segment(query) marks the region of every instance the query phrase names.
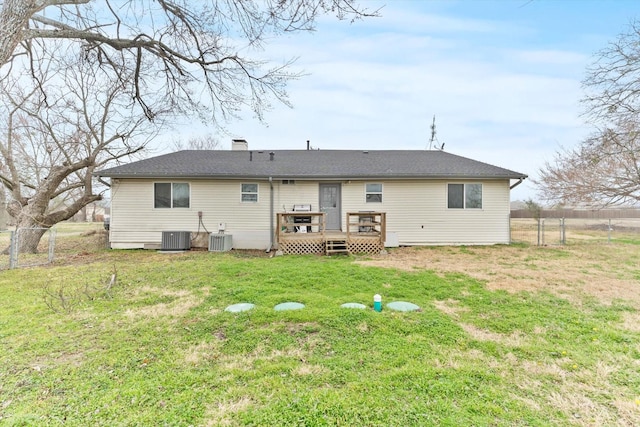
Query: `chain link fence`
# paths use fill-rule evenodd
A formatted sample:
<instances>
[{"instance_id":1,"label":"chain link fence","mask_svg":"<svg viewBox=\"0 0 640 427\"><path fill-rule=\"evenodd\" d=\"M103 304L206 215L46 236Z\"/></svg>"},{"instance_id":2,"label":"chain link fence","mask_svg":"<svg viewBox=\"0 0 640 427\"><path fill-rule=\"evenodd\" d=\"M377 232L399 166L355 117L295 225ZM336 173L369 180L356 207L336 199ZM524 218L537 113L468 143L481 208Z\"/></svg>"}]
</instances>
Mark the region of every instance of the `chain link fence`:
<instances>
[{"instance_id":1,"label":"chain link fence","mask_svg":"<svg viewBox=\"0 0 640 427\"><path fill-rule=\"evenodd\" d=\"M0 247L4 248L0 254L0 269L10 269L14 268L35 266L47 264L53 262L55 255L56 229L32 228L20 228L14 231L10 230L0 231ZM21 244L29 232L41 230L44 232L38 246L36 253L30 253L20 252Z\"/></svg>"},{"instance_id":2,"label":"chain link fence","mask_svg":"<svg viewBox=\"0 0 640 427\"><path fill-rule=\"evenodd\" d=\"M511 243L523 243L540 246L549 245L588 244L597 244L635 240L640 240L640 218L605 218L597 219L575 218L542 218L538 220L531 218L511 218Z\"/></svg>"},{"instance_id":3,"label":"chain link fence","mask_svg":"<svg viewBox=\"0 0 640 427\"><path fill-rule=\"evenodd\" d=\"M515 218L510 219L511 243L521 243L541 246L587 244L604 244L614 242L640 242L640 218L611 218L607 219L571 218L542 218L538 220L531 218ZM0 270L49 264L53 262L56 255L56 238L57 232L55 228L49 229L24 229L0 231ZM36 253L19 253L21 240L28 232L34 230L43 230L44 234L41 239ZM95 249L109 248L107 233L94 231L84 238L89 246ZM64 253L66 246L72 245L74 249L78 245L77 241L63 242L61 248Z\"/></svg>"}]
</instances>

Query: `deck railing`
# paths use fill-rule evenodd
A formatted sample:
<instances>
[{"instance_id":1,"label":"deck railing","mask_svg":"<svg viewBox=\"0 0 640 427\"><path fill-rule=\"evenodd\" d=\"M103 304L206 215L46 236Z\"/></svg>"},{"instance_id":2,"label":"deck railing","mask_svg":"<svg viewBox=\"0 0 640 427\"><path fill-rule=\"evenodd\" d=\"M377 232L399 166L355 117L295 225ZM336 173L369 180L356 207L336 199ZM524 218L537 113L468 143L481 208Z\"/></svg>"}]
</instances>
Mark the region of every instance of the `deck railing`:
<instances>
[{"instance_id":1,"label":"deck railing","mask_svg":"<svg viewBox=\"0 0 640 427\"><path fill-rule=\"evenodd\" d=\"M386 237L386 212L379 212L371 211L369 212L348 212L346 218L347 222L346 237L350 253L360 253L377 254L384 250L384 245Z\"/></svg>"},{"instance_id":2,"label":"deck railing","mask_svg":"<svg viewBox=\"0 0 640 427\"><path fill-rule=\"evenodd\" d=\"M284 253L289 254L321 254L325 252L326 214L321 212L287 212L277 214L277 235L278 249Z\"/></svg>"},{"instance_id":3,"label":"deck railing","mask_svg":"<svg viewBox=\"0 0 640 427\"><path fill-rule=\"evenodd\" d=\"M384 243L386 235L386 212L350 212L346 214L347 226L345 231L326 230L326 214L321 212L286 212L277 214L277 235L278 249L286 254L319 254L326 253L326 246L328 241L336 242L340 240L344 241L349 253L380 253L384 248Z\"/></svg>"}]
</instances>

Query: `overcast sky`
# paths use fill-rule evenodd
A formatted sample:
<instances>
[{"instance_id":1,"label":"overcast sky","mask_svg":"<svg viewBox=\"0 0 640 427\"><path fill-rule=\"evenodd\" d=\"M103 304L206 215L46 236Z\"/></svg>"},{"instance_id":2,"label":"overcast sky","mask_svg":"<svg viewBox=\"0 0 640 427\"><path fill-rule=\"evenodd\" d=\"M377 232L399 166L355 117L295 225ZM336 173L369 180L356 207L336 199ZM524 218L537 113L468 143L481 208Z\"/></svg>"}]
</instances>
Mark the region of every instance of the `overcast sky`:
<instances>
[{"instance_id":1,"label":"overcast sky","mask_svg":"<svg viewBox=\"0 0 640 427\"><path fill-rule=\"evenodd\" d=\"M640 1L505 0L501 1L365 1L361 3L371 9L381 7L381 17L353 23L324 18L317 24L317 32L286 37L272 41L262 55L276 62L298 57L294 70L307 72L306 76L290 83L288 90L294 109L279 104L265 116L266 125L250 117L226 125L232 136L248 139L250 149L305 149L307 139L315 149L425 149L429 147L430 127L434 114L436 118L437 141L448 152L500 166L536 177L539 168L561 147L571 148L590 131L580 116L581 81L594 53L623 32L634 17L640 17ZM536 197L533 184L526 182L512 191L512 201ZM207 133L199 124L185 124L196 133ZM231 136L221 136L224 148L229 150ZM189 133L186 127L180 132L184 139Z\"/></svg>"}]
</instances>

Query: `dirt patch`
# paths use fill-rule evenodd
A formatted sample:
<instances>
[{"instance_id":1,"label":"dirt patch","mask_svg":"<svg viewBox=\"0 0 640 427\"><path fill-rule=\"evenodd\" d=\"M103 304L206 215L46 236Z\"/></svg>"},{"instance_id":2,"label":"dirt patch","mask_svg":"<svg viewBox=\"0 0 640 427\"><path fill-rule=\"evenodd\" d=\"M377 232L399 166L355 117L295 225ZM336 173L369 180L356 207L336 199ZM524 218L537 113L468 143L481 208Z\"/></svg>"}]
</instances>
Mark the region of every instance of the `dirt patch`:
<instances>
[{"instance_id":1,"label":"dirt patch","mask_svg":"<svg viewBox=\"0 0 640 427\"><path fill-rule=\"evenodd\" d=\"M633 313L625 313L623 316L623 325L629 330L635 332L640 332L640 313L637 312Z\"/></svg>"},{"instance_id":2,"label":"dirt patch","mask_svg":"<svg viewBox=\"0 0 640 427\"><path fill-rule=\"evenodd\" d=\"M220 356L219 348L220 346L219 342L213 342L209 343L203 342L199 344L188 348L185 352L185 362L195 365L199 365L204 362L209 362L218 359Z\"/></svg>"},{"instance_id":3,"label":"dirt patch","mask_svg":"<svg viewBox=\"0 0 640 427\"><path fill-rule=\"evenodd\" d=\"M148 306L132 309L128 309L124 314L130 318L138 318L143 317L147 318L170 317L176 319L183 317L188 311L202 303L204 298L193 295L190 291L184 290L160 290L147 286L143 286L137 290L137 295L157 294L158 297L165 297L173 299L172 301L165 303L164 302Z\"/></svg>"},{"instance_id":4,"label":"dirt patch","mask_svg":"<svg viewBox=\"0 0 640 427\"><path fill-rule=\"evenodd\" d=\"M448 273L462 273L485 282L489 289L513 292L526 291L534 292L546 291L580 303L585 295L594 297L603 303L609 304L616 300L622 300L640 310L640 288L639 277L640 248L634 245L610 244L556 247L485 246L479 247L435 247L423 248L415 247L397 248L385 255L381 255L358 262L364 265L401 269L410 271L429 270L444 275Z\"/></svg>"},{"instance_id":5,"label":"dirt patch","mask_svg":"<svg viewBox=\"0 0 640 427\"><path fill-rule=\"evenodd\" d=\"M462 323L459 325L474 339L482 341L491 341L510 346L519 347L525 344L526 337L521 331L516 331L509 335L505 335L501 334L478 328L473 325Z\"/></svg>"},{"instance_id":6,"label":"dirt patch","mask_svg":"<svg viewBox=\"0 0 640 427\"><path fill-rule=\"evenodd\" d=\"M309 351L302 348L302 346L291 347L283 350L273 350L268 353L262 345L258 345L252 352L245 353L241 355L224 355L219 358L220 368L229 371L251 371L255 368L255 364L261 362L270 362L279 359L289 359L291 358L303 361L307 359L309 355Z\"/></svg>"},{"instance_id":7,"label":"dirt patch","mask_svg":"<svg viewBox=\"0 0 640 427\"><path fill-rule=\"evenodd\" d=\"M465 311L469 311L469 308L459 306L459 301L451 299L444 301L434 301L434 306L439 310L453 318L459 318L459 312Z\"/></svg>"},{"instance_id":8,"label":"dirt patch","mask_svg":"<svg viewBox=\"0 0 640 427\"><path fill-rule=\"evenodd\" d=\"M205 426L225 426L234 424L231 417L235 414L246 410L255 404L249 397L241 397L240 399L215 403L209 406L206 413L206 419Z\"/></svg>"}]
</instances>

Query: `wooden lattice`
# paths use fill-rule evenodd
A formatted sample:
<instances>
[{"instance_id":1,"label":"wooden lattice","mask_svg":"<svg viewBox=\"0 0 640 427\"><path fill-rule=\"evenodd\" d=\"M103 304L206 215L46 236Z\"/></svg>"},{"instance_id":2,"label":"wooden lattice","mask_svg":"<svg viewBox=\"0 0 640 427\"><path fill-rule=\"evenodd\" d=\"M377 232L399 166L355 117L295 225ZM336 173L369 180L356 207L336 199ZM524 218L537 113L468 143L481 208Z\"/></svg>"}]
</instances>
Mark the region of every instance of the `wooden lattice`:
<instances>
[{"instance_id":1,"label":"wooden lattice","mask_svg":"<svg viewBox=\"0 0 640 427\"><path fill-rule=\"evenodd\" d=\"M281 241L279 245L279 249L285 254L324 254L324 241L316 238L317 239L305 239L285 240Z\"/></svg>"},{"instance_id":2,"label":"wooden lattice","mask_svg":"<svg viewBox=\"0 0 640 427\"><path fill-rule=\"evenodd\" d=\"M352 254L378 254L384 249L384 245L379 239L363 238L351 237L348 243L349 252Z\"/></svg>"},{"instance_id":3,"label":"wooden lattice","mask_svg":"<svg viewBox=\"0 0 640 427\"><path fill-rule=\"evenodd\" d=\"M338 253L365 254L378 254L384 250L384 243L382 238L386 232L386 212L347 212L347 228L344 232L336 230L326 230L326 214L321 212L283 212L277 214L277 231L278 249L284 254L327 254ZM300 226L301 222L295 220L301 218L307 219L306 225Z\"/></svg>"}]
</instances>

